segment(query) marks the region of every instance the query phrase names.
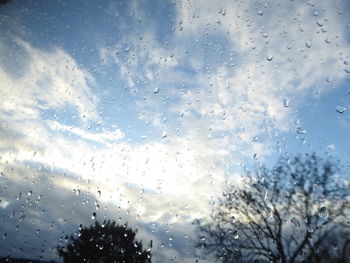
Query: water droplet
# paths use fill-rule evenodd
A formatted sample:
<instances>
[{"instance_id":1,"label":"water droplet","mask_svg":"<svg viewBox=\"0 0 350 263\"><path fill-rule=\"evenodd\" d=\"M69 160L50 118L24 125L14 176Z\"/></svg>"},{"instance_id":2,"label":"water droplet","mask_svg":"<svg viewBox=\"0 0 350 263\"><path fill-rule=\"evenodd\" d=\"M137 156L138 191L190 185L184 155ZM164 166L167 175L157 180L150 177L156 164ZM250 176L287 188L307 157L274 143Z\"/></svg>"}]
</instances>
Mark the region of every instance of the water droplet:
<instances>
[{"instance_id":1,"label":"water droplet","mask_svg":"<svg viewBox=\"0 0 350 263\"><path fill-rule=\"evenodd\" d=\"M347 73L350 73L350 68L349 69L345 69L343 70Z\"/></svg>"},{"instance_id":2,"label":"water droplet","mask_svg":"<svg viewBox=\"0 0 350 263\"><path fill-rule=\"evenodd\" d=\"M101 191L99 190L97 191L98 197L99 198L101 198Z\"/></svg>"},{"instance_id":3,"label":"water droplet","mask_svg":"<svg viewBox=\"0 0 350 263\"><path fill-rule=\"evenodd\" d=\"M273 60L273 56L272 55L268 55L266 59L269 61L272 61Z\"/></svg>"},{"instance_id":4,"label":"water droplet","mask_svg":"<svg viewBox=\"0 0 350 263\"><path fill-rule=\"evenodd\" d=\"M300 229L300 224L299 220L295 217L293 217L292 216L291 221L297 229Z\"/></svg>"},{"instance_id":5,"label":"water droplet","mask_svg":"<svg viewBox=\"0 0 350 263\"><path fill-rule=\"evenodd\" d=\"M312 42L313 41L309 40L305 42L305 46L308 48L311 48L312 46Z\"/></svg>"},{"instance_id":6,"label":"water droplet","mask_svg":"<svg viewBox=\"0 0 350 263\"><path fill-rule=\"evenodd\" d=\"M285 97L283 101L284 108L285 107L289 107L290 102L289 98Z\"/></svg>"},{"instance_id":7,"label":"water droplet","mask_svg":"<svg viewBox=\"0 0 350 263\"><path fill-rule=\"evenodd\" d=\"M27 195L30 196L32 195L32 191L28 191Z\"/></svg>"},{"instance_id":8,"label":"water droplet","mask_svg":"<svg viewBox=\"0 0 350 263\"><path fill-rule=\"evenodd\" d=\"M166 138L167 137L167 133L168 132L164 131L161 136L162 138Z\"/></svg>"},{"instance_id":9,"label":"water droplet","mask_svg":"<svg viewBox=\"0 0 350 263\"><path fill-rule=\"evenodd\" d=\"M323 25L323 23L319 20L316 22L319 27L322 27Z\"/></svg>"},{"instance_id":10,"label":"water droplet","mask_svg":"<svg viewBox=\"0 0 350 263\"><path fill-rule=\"evenodd\" d=\"M256 136L254 138L253 136L253 141L256 142L260 139Z\"/></svg>"},{"instance_id":11,"label":"water droplet","mask_svg":"<svg viewBox=\"0 0 350 263\"><path fill-rule=\"evenodd\" d=\"M3 239L4 241L7 237L7 233L4 233L3 235Z\"/></svg>"},{"instance_id":12,"label":"water droplet","mask_svg":"<svg viewBox=\"0 0 350 263\"><path fill-rule=\"evenodd\" d=\"M23 215L21 215L18 221L20 223L23 221L26 216L24 213Z\"/></svg>"},{"instance_id":13,"label":"water droplet","mask_svg":"<svg viewBox=\"0 0 350 263\"><path fill-rule=\"evenodd\" d=\"M93 212L91 218L93 220L97 219L96 218L96 212Z\"/></svg>"},{"instance_id":14,"label":"water droplet","mask_svg":"<svg viewBox=\"0 0 350 263\"><path fill-rule=\"evenodd\" d=\"M159 91L159 87L155 87L153 91L154 94L157 94Z\"/></svg>"},{"instance_id":15,"label":"water droplet","mask_svg":"<svg viewBox=\"0 0 350 263\"><path fill-rule=\"evenodd\" d=\"M234 231L233 233L233 237L234 239L238 239L239 237L239 235L237 231Z\"/></svg>"},{"instance_id":16,"label":"water droplet","mask_svg":"<svg viewBox=\"0 0 350 263\"><path fill-rule=\"evenodd\" d=\"M325 43L330 44L331 44L331 42L328 37L325 39Z\"/></svg>"},{"instance_id":17,"label":"water droplet","mask_svg":"<svg viewBox=\"0 0 350 263\"><path fill-rule=\"evenodd\" d=\"M311 233L315 232L314 231L314 227L312 225L308 225L310 226L307 226L307 231Z\"/></svg>"},{"instance_id":18,"label":"water droplet","mask_svg":"<svg viewBox=\"0 0 350 263\"><path fill-rule=\"evenodd\" d=\"M237 219L233 216L231 216L231 223L234 224L235 224L236 220Z\"/></svg>"},{"instance_id":19,"label":"water droplet","mask_svg":"<svg viewBox=\"0 0 350 263\"><path fill-rule=\"evenodd\" d=\"M341 106L337 106L336 109L337 112L341 114L345 112L347 109L346 108Z\"/></svg>"},{"instance_id":20,"label":"water droplet","mask_svg":"<svg viewBox=\"0 0 350 263\"><path fill-rule=\"evenodd\" d=\"M306 130L300 127L298 127L297 130L297 134L305 134L308 132Z\"/></svg>"},{"instance_id":21,"label":"water droplet","mask_svg":"<svg viewBox=\"0 0 350 263\"><path fill-rule=\"evenodd\" d=\"M259 158L258 154L256 153L254 153L253 158L256 160L260 159Z\"/></svg>"},{"instance_id":22,"label":"water droplet","mask_svg":"<svg viewBox=\"0 0 350 263\"><path fill-rule=\"evenodd\" d=\"M327 208L327 207L324 206L320 208L318 215L321 217L326 219L327 217L328 219L329 213L329 212Z\"/></svg>"},{"instance_id":23,"label":"water droplet","mask_svg":"<svg viewBox=\"0 0 350 263\"><path fill-rule=\"evenodd\" d=\"M264 15L263 14L263 9L262 11L261 9L257 11L257 14L260 16Z\"/></svg>"}]
</instances>

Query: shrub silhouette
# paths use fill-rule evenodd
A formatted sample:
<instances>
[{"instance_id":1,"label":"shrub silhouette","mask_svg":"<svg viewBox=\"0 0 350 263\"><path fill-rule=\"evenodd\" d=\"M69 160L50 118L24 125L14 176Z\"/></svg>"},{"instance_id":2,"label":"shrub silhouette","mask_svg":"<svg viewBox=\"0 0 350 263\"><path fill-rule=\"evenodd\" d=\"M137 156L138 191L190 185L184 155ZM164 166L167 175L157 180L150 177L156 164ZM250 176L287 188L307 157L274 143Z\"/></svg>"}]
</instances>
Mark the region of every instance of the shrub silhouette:
<instances>
[{"instance_id":1,"label":"shrub silhouette","mask_svg":"<svg viewBox=\"0 0 350 263\"><path fill-rule=\"evenodd\" d=\"M141 242L135 240L135 238L137 231L134 231L126 225L119 225L114 221L109 221L102 224L97 222L88 228L80 226L77 235L71 235L66 246L60 246L57 248L58 254L63 259L65 263L79 262L100 263L151 263L151 242L148 249L144 250Z\"/></svg>"}]
</instances>

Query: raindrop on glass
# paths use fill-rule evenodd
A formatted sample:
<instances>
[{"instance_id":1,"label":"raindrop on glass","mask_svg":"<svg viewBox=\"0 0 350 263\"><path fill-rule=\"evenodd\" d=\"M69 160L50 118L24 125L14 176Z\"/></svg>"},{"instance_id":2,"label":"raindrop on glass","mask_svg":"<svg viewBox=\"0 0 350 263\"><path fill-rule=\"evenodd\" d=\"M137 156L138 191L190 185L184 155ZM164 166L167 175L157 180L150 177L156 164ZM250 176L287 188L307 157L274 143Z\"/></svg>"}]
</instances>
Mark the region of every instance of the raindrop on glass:
<instances>
[{"instance_id":1,"label":"raindrop on glass","mask_svg":"<svg viewBox=\"0 0 350 263\"><path fill-rule=\"evenodd\" d=\"M311 233L315 232L314 231L314 227L312 225L308 225L310 226L307 226L307 231Z\"/></svg>"},{"instance_id":2,"label":"raindrop on glass","mask_svg":"<svg viewBox=\"0 0 350 263\"><path fill-rule=\"evenodd\" d=\"M341 106L337 106L336 109L337 112L341 114L345 112L347 109L346 108Z\"/></svg>"},{"instance_id":3,"label":"raindrop on glass","mask_svg":"<svg viewBox=\"0 0 350 263\"><path fill-rule=\"evenodd\" d=\"M233 216L231 216L231 223L234 224L236 223L236 218Z\"/></svg>"},{"instance_id":4,"label":"raindrop on glass","mask_svg":"<svg viewBox=\"0 0 350 263\"><path fill-rule=\"evenodd\" d=\"M257 13L260 17L261 16L263 15L263 10L258 10Z\"/></svg>"},{"instance_id":5,"label":"raindrop on glass","mask_svg":"<svg viewBox=\"0 0 350 263\"><path fill-rule=\"evenodd\" d=\"M313 41L309 40L305 42L305 46L308 48L311 48L312 46L312 42Z\"/></svg>"},{"instance_id":6,"label":"raindrop on glass","mask_svg":"<svg viewBox=\"0 0 350 263\"><path fill-rule=\"evenodd\" d=\"M285 107L289 107L290 102L289 98L285 97L283 101L284 108Z\"/></svg>"},{"instance_id":7,"label":"raindrop on glass","mask_svg":"<svg viewBox=\"0 0 350 263\"><path fill-rule=\"evenodd\" d=\"M297 229L300 229L300 224L299 220L295 217L293 217L292 216L291 221Z\"/></svg>"},{"instance_id":8,"label":"raindrop on glass","mask_svg":"<svg viewBox=\"0 0 350 263\"><path fill-rule=\"evenodd\" d=\"M272 55L268 55L266 59L269 61L272 61L273 57Z\"/></svg>"},{"instance_id":9,"label":"raindrop on glass","mask_svg":"<svg viewBox=\"0 0 350 263\"><path fill-rule=\"evenodd\" d=\"M308 132L306 130L300 127L298 127L297 130L297 134L305 134Z\"/></svg>"},{"instance_id":10,"label":"raindrop on glass","mask_svg":"<svg viewBox=\"0 0 350 263\"><path fill-rule=\"evenodd\" d=\"M318 215L321 217L326 219L329 215L329 213L327 207L324 206L320 208Z\"/></svg>"},{"instance_id":11,"label":"raindrop on glass","mask_svg":"<svg viewBox=\"0 0 350 263\"><path fill-rule=\"evenodd\" d=\"M93 212L91 218L93 220L97 219L96 218L96 212Z\"/></svg>"},{"instance_id":12,"label":"raindrop on glass","mask_svg":"<svg viewBox=\"0 0 350 263\"><path fill-rule=\"evenodd\" d=\"M155 87L153 91L154 94L157 94L159 92L159 88L157 87Z\"/></svg>"},{"instance_id":13,"label":"raindrop on glass","mask_svg":"<svg viewBox=\"0 0 350 263\"><path fill-rule=\"evenodd\" d=\"M21 215L18 221L20 223L23 221L26 216L24 215L25 214Z\"/></svg>"}]
</instances>

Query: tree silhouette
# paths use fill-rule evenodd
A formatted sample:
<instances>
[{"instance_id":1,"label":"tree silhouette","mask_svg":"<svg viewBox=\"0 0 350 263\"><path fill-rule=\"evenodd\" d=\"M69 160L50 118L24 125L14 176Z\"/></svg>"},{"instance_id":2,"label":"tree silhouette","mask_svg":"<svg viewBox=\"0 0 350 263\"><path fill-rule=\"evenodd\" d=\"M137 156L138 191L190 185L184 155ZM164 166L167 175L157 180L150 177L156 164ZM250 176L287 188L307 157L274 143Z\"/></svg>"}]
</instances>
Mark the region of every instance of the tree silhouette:
<instances>
[{"instance_id":1,"label":"tree silhouette","mask_svg":"<svg viewBox=\"0 0 350 263\"><path fill-rule=\"evenodd\" d=\"M115 221L111 222L109 221L102 224L97 222L88 228L81 226L80 227L77 235L71 235L67 240L68 244L65 246L60 246L57 248L59 257L62 257L65 263L79 262L100 263L151 263L151 242L148 249L144 250L141 242L135 240L135 238L137 231L134 231L126 225L117 225Z\"/></svg>"},{"instance_id":2,"label":"tree silhouette","mask_svg":"<svg viewBox=\"0 0 350 263\"><path fill-rule=\"evenodd\" d=\"M350 223L349 219L350 215L350 193L349 182L342 178L340 166L336 162L322 159L313 154L302 157L281 157L276 166L272 170L261 166L252 173L247 172L240 183L235 182L227 183L222 196L213 202L211 217L209 221L198 220L194 221L198 231L198 247L203 248L203 254L212 253L224 262L279 262L283 263L304 262L350 262L348 250L350 239L349 231ZM336 254L337 260L331 256ZM327 251L336 249L332 252Z\"/></svg>"},{"instance_id":3,"label":"tree silhouette","mask_svg":"<svg viewBox=\"0 0 350 263\"><path fill-rule=\"evenodd\" d=\"M0 5L4 5L10 2L12 0L0 0Z\"/></svg>"}]
</instances>

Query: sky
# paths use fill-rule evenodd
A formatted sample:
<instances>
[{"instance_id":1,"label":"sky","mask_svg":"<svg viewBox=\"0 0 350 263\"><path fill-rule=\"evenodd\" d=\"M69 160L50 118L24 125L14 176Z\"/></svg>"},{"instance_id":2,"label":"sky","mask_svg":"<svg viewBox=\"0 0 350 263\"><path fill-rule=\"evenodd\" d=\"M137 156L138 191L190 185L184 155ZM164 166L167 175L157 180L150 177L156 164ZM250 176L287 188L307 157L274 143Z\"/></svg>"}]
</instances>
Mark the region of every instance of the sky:
<instances>
[{"instance_id":1,"label":"sky","mask_svg":"<svg viewBox=\"0 0 350 263\"><path fill-rule=\"evenodd\" d=\"M62 237L77 230L80 224L88 225L93 223L91 216L95 211L98 220L113 219L139 229L138 237L146 243L153 239L153 262L195 262L193 219L208 217L210 202L221 193L227 180L240 183L242 172L259 164L273 165L280 155L311 152L339 159L349 169L350 126L350 2L336 0L308 1L294 0L260 1L202 0L150 1L144 0L122 1L35 1L13 0L0 8L0 256L21 256L30 258L57 259L54 248ZM199 262L212 262L209 257Z\"/></svg>"}]
</instances>

